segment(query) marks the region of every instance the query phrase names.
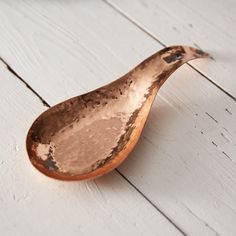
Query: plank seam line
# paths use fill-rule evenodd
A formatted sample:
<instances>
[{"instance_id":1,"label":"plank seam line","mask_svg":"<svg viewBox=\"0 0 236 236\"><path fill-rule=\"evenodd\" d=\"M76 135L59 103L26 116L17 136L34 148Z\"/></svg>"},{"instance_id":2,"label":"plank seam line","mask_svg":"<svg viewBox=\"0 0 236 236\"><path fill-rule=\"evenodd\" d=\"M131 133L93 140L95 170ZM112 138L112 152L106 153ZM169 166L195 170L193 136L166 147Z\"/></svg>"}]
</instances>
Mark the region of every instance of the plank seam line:
<instances>
[{"instance_id":1,"label":"plank seam line","mask_svg":"<svg viewBox=\"0 0 236 236\"><path fill-rule=\"evenodd\" d=\"M148 201L164 218L165 218L181 233L185 236L187 236L187 234L177 225L162 211L145 195L133 184L130 180L126 177L117 169L114 169L132 186L146 201Z\"/></svg>"},{"instance_id":2,"label":"plank seam line","mask_svg":"<svg viewBox=\"0 0 236 236\"><path fill-rule=\"evenodd\" d=\"M10 72L22 82L30 91L38 97L43 104L45 106L50 107L50 105L35 91L21 76L6 62L1 56L0 58L0 62L1 60L6 67L9 72Z\"/></svg>"},{"instance_id":3,"label":"plank seam line","mask_svg":"<svg viewBox=\"0 0 236 236\"><path fill-rule=\"evenodd\" d=\"M195 68L191 64L187 63L188 65L202 76L216 87L228 96L234 101L236 101L236 97L235 97L228 92L226 90L219 86L219 85L209 78L204 74L200 71Z\"/></svg>"},{"instance_id":4,"label":"plank seam line","mask_svg":"<svg viewBox=\"0 0 236 236\"><path fill-rule=\"evenodd\" d=\"M165 218L178 230L185 236L187 236L171 219L167 216L153 203L152 203L150 199L149 199L135 186L117 169L115 169L120 176L130 185L150 204ZM7 70L11 73L23 83L31 92L39 98L43 105L49 108L51 107L34 89L13 69L2 57L1 58L0 56L0 61L6 66Z\"/></svg>"},{"instance_id":5,"label":"plank seam line","mask_svg":"<svg viewBox=\"0 0 236 236\"><path fill-rule=\"evenodd\" d=\"M150 37L156 41L164 47L168 46L165 44L157 38L151 33L138 24L135 20L131 19L128 15L123 12L117 7L108 0L102 0L102 1L115 11L125 18L125 19L129 21L139 29L145 33ZM189 63L185 63L198 73L206 79L224 93L228 96L235 101L236 101L236 97L235 97L228 92L219 85L213 81L213 80L209 78L204 74L196 68L190 64Z\"/></svg>"}]
</instances>

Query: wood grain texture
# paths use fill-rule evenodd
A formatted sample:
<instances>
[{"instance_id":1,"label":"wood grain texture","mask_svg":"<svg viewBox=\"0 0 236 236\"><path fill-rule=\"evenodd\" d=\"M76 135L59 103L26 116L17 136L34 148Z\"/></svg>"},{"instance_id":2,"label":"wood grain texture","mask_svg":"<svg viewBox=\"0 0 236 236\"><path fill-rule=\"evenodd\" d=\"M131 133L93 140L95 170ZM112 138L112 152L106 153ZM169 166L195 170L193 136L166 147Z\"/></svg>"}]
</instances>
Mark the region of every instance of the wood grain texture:
<instances>
[{"instance_id":1,"label":"wood grain texture","mask_svg":"<svg viewBox=\"0 0 236 236\"><path fill-rule=\"evenodd\" d=\"M56 181L42 175L32 167L26 153L25 146L25 137L29 126L36 115L46 109L38 98L19 81L15 76L11 74L1 62L0 65L0 98L1 102L0 125L0 136L1 140L0 147L1 152L0 159L0 235L12 236L20 235L97 235L97 231L102 235L147 235L182 235L173 225L152 206L130 185L117 172L113 172L108 176L95 181L85 182L76 182L72 183Z\"/></svg>"},{"instance_id":2,"label":"wood grain texture","mask_svg":"<svg viewBox=\"0 0 236 236\"><path fill-rule=\"evenodd\" d=\"M210 86L206 88L205 79L184 66L173 77L160 92L160 96L156 100L142 137L137 148L131 156L119 169L125 176L143 192L181 228L188 235L235 235L234 223L236 218L235 183L236 179L235 170L235 116L228 113L225 108L230 105L233 113L236 113L236 104L229 98L224 96L221 91ZM182 90L180 86L187 88Z\"/></svg>"},{"instance_id":3,"label":"wood grain texture","mask_svg":"<svg viewBox=\"0 0 236 236\"><path fill-rule=\"evenodd\" d=\"M170 2L163 0L158 1L152 0L124 1L126 0L106 0L111 4L129 18L160 41L166 45L170 45L178 43L195 46L208 51L214 56L215 62L205 68L201 68L198 62L189 63L202 72L210 79L229 93L236 98L236 81L232 75L236 74L236 19L235 15L236 9L236 2L233 0L228 0L224 1L220 0L213 1L209 0L175 0Z\"/></svg>"},{"instance_id":4,"label":"wood grain texture","mask_svg":"<svg viewBox=\"0 0 236 236\"><path fill-rule=\"evenodd\" d=\"M135 151L119 169L124 176L187 235L235 235L236 207L236 180L235 175L236 137L236 102L188 66L183 66L161 90L152 110L142 137ZM51 105L68 98L96 88L115 79L126 72L146 57L159 50L162 46L104 2L84 1L79 2L73 1L18 1L18 5L12 1L0 1L0 31L5 33L0 38L0 56ZM5 181L1 182L3 191L0 196L4 201L4 213L0 215L4 231L14 236L14 232L39 233L43 231L39 224L36 229L30 224L32 215L39 215L45 225L48 233L55 233L57 228L52 228L43 210L50 209L49 215L54 217L54 223L61 232L77 233L91 235L100 232L106 234L120 232L131 234L155 235L159 233L165 235L178 233L175 229L157 214L158 220L149 221L155 213L140 196L133 200L134 191L118 176L114 173L96 181L107 203L99 206L102 197L94 182L71 184L53 181L42 176L28 166L28 175L21 175L26 166L27 160L17 158L18 162L13 160L5 166L1 174L7 173ZM9 93L0 93L3 101L16 109L15 113L4 111L1 117L1 127L4 132L9 129L9 137L14 137L21 150L17 157L23 156L23 141L30 124L44 108L33 96L27 96L27 90L22 91L17 87L13 91L18 91L19 95L6 96ZM234 68L232 59L226 62L200 61L196 64L204 73L213 68L218 70L210 77L216 81L221 76L225 83L224 87L234 89L232 80L227 78L234 78ZM7 139L1 149L4 158L10 159L12 151L10 141ZM216 42L211 48L207 40L200 39L202 48L211 52L217 48ZM77 229L73 220L65 229L62 225L63 220L68 221L69 217L77 220L79 225ZM16 114L22 114L24 125L10 126L19 119ZM228 58L227 51L219 50L218 58ZM21 222L22 210L30 228ZM14 203L13 193L21 198L20 203ZM71 201L77 211L71 216ZM23 194L30 194L30 201L23 199ZM160 30L160 39L165 36L164 30ZM9 223L11 216L16 227ZM42 198L44 203L43 207L38 205ZM157 221L164 225L161 231ZM13 88L17 80L11 80ZM12 175L12 167L18 174ZM58 206L63 204L64 208L60 211ZM141 211L135 210L140 203ZM176 44L177 38L173 36L175 40L170 42ZM9 144L8 152L3 148ZM222 62L228 69L222 69ZM182 38L178 41L189 43ZM133 8L139 3L133 2ZM60 218L55 217L65 212ZM227 41L229 46L235 44ZM95 225L90 224L91 218ZM146 10L146 15L152 15ZM15 133L16 128L21 129ZM209 30L214 26L209 25ZM31 184L27 186L29 179ZM33 206L30 211L29 205Z\"/></svg>"}]
</instances>

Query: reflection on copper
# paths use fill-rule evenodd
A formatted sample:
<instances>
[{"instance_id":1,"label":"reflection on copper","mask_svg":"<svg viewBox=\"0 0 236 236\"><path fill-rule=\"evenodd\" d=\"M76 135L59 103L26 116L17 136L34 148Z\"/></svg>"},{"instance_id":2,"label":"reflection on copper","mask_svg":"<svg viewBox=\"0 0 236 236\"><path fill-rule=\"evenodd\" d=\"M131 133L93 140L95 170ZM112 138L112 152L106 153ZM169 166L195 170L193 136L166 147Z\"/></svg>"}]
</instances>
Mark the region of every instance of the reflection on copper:
<instances>
[{"instance_id":1,"label":"reflection on copper","mask_svg":"<svg viewBox=\"0 0 236 236\"><path fill-rule=\"evenodd\" d=\"M28 133L26 142L28 154L31 161L34 166L43 173L51 177L64 180L78 180L95 178L111 171L123 162L133 149L139 138L145 123L154 99L161 86L174 71L183 64L190 60L198 58L209 57L208 54L200 50L184 46L171 46L163 49L145 60L125 75L117 80L109 84L88 93L72 98L52 107L40 115L33 123Z\"/></svg>"}]
</instances>

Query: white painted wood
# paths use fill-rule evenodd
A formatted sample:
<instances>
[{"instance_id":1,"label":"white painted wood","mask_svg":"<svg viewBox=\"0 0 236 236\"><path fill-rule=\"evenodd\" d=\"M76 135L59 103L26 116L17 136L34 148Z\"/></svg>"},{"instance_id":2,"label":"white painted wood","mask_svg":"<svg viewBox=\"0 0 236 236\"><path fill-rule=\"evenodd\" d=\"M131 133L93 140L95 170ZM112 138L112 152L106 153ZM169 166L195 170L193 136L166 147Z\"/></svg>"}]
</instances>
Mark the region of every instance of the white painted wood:
<instances>
[{"instance_id":1,"label":"white painted wood","mask_svg":"<svg viewBox=\"0 0 236 236\"><path fill-rule=\"evenodd\" d=\"M40 100L28 89L0 63L0 99L1 103L0 124L0 154L0 235L9 236L22 235L26 236L31 235L145 235L183 235L171 224L130 185L117 172L113 172L105 178L100 178L99 180L87 182L67 182L57 181L44 176L32 167L25 151L25 139L27 131L33 119L41 112L45 109Z\"/></svg>"},{"instance_id":2,"label":"white painted wood","mask_svg":"<svg viewBox=\"0 0 236 236\"><path fill-rule=\"evenodd\" d=\"M120 170L131 182L149 198L177 225L188 235L235 235L236 205L235 155L236 143L236 106L234 101L188 66L183 66L162 89L155 102L143 135L136 150L122 166ZM0 55L45 99L51 104L56 103L109 82L126 72L143 59L161 48L159 44L103 2L85 1L60 1L23 1L16 4L12 1L0 2L1 13L0 18L0 30L5 33L0 39ZM202 71L213 66L217 62L202 60L197 64ZM117 194L123 204L122 194L117 187L116 191L106 196L108 202ZM45 179L44 185L54 189L59 183ZM148 226L151 231L143 231L139 228L136 232L149 234L156 233L154 226ZM108 181L113 186L114 173L98 181ZM74 194L74 185L63 183L63 187ZM121 206L128 212L132 210L132 203L128 202ZM105 225L95 231L108 230ZM56 187L54 194L63 195ZM78 196L84 187L78 187ZM89 213L96 214L90 207ZM87 233L96 232L91 229ZM43 198L48 198L46 192ZM93 193L94 199L98 196ZM93 190L95 185L91 182Z\"/></svg>"},{"instance_id":3,"label":"white painted wood","mask_svg":"<svg viewBox=\"0 0 236 236\"><path fill-rule=\"evenodd\" d=\"M134 27L128 22L117 14L105 4L101 2L91 2L69 3L65 2L25 1L18 1L18 5L13 1L0 2L0 9L2 9L0 16L0 32L5 32L0 39L0 52L2 57L28 82L45 98L52 104L58 103L63 99L85 92L103 85L130 69L130 64L135 64L161 48L161 46ZM53 82L53 88L46 84ZM142 47L145 41L146 46ZM117 28L114 32L114 27Z\"/></svg>"},{"instance_id":4,"label":"white painted wood","mask_svg":"<svg viewBox=\"0 0 236 236\"><path fill-rule=\"evenodd\" d=\"M236 230L235 224L236 218L236 133L236 103L226 96L219 90L206 83L205 79L184 65L161 90L155 102L144 132L138 146L130 157L119 169L125 176L143 192L188 235L236 235ZM225 110L230 106L231 115ZM215 118L210 118L209 115Z\"/></svg>"},{"instance_id":5,"label":"white painted wood","mask_svg":"<svg viewBox=\"0 0 236 236\"><path fill-rule=\"evenodd\" d=\"M204 68L200 67L198 62L191 62L191 64L201 71L217 84L236 97L236 82L235 78L236 70L236 18L235 14L236 10L236 0L213 0L175 0L171 1L161 0L140 0L136 1L114 0L107 0L131 19L166 45L179 44L184 44L199 47L211 53L216 61L209 66Z\"/></svg>"}]
</instances>

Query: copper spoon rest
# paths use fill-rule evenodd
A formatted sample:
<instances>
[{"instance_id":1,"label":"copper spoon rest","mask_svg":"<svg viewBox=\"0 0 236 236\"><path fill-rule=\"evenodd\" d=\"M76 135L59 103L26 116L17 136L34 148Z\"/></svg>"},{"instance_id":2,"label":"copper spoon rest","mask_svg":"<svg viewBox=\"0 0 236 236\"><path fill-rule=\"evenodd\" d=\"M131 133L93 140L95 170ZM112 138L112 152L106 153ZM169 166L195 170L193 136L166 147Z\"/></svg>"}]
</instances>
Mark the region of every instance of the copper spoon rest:
<instances>
[{"instance_id":1,"label":"copper spoon rest","mask_svg":"<svg viewBox=\"0 0 236 236\"><path fill-rule=\"evenodd\" d=\"M111 171L123 162L134 148L140 136L149 113L151 106L158 91L162 85L173 72L183 64L190 60L198 58L210 57L209 54L195 48L184 46L172 46L161 50L145 60L125 75L111 83L88 93L72 98L56 105L41 114L33 123L28 133L26 142L27 146L27 150L31 163L40 171L46 175L57 179L68 180L78 180L95 178L105 174Z\"/></svg>"}]
</instances>

